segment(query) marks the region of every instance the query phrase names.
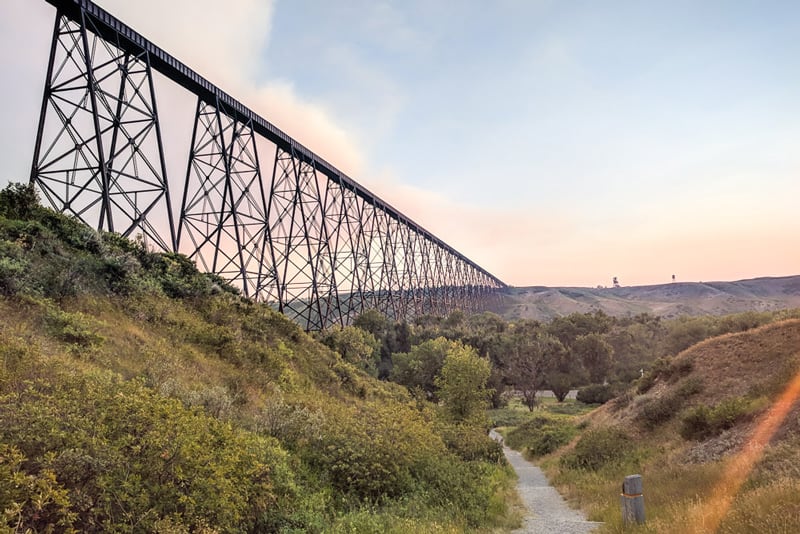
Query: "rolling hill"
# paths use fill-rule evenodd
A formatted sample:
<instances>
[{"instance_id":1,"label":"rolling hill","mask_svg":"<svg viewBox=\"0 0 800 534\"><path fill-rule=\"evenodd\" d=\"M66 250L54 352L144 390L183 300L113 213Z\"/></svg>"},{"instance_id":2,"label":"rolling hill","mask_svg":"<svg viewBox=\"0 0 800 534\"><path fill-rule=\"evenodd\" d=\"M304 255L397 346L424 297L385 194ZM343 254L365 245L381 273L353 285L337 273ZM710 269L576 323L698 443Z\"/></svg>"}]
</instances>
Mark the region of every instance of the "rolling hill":
<instances>
[{"instance_id":1,"label":"rolling hill","mask_svg":"<svg viewBox=\"0 0 800 534\"><path fill-rule=\"evenodd\" d=\"M759 278L729 282L685 282L656 285L607 288L555 287L534 286L530 287L513 287L506 290L500 314L509 319L524 318L543 320L572 313L583 313L601 310L609 315L620 316L648 313L664 317L675 317L681 315L721 315L746 311L769 311L789 308L800 307L800 275L795 276Z\"/></svg>"}]
</instances>

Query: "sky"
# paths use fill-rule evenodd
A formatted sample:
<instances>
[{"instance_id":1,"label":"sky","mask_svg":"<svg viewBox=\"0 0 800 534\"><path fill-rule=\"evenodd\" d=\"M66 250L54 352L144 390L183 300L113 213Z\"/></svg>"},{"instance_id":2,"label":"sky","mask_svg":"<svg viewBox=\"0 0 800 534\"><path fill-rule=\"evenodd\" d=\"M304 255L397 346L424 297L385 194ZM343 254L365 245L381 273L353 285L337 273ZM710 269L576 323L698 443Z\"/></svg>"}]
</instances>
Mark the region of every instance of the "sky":
<instances>
[{"instance_id":1,"label":"sky","mask_svg":"<svg viewBox=\"0 0 800 534\"><path fill-rule=\"evenodd\" d=\"M632 1L526 0L471 1L288 0L102 0L97 3L225 90L506 283L517 286L608 286L615 275L622 285L658 284L671 281L706 281L800 274L800 39L800 3L772 1ZM0 113L0 184L28 179L55 10L43 0L1 0L0 5ZM170 176L184 174L195 100L166 80L156 80Z\"/></svg>"}]
</instances>

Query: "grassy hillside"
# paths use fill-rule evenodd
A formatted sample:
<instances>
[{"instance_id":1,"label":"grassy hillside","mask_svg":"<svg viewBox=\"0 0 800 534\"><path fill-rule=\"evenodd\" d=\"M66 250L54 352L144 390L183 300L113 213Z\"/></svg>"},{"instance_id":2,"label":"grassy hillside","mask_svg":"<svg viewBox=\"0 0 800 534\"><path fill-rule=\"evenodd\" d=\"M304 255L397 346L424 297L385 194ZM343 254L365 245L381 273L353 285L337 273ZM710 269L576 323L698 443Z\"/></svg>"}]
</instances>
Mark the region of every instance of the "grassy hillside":
<instances>
[{"instance_id":1,"label":"grassy hillside","mask_svg":"<svg viewBox=\"0 0 800 534\"><path fill-rule=\"evenodd\" d=\"M0 532L436 532L483 531L514 522L504 504L513 484L500 452L479 424L453 422L435 405L412 398L404 387L375 380L265 306L242 299L220 279L200 273L181 255L150 253L142 244L95 232L74 221L37 206L32 190L14 185L0 193L0 395Z\"/></svg>"},{"instance_id":2,"label":"grassy hillside","mask_svg":"<svg viewBox=\"0 0 800 534\"><path fill-rule=\"evenodd\" d=\"M584 288L532 287L510 288L505 292L501 314L508 319L526 318L540 320L546 320L573 313L589 313L599 310L613 316L633 316L644 313L670 318L685 315L721 315L751 311L770 311L800 307L800 275L786 277L762 278L732 282L692 282L612 288Z\"/></svg>"},{"instance_id":3,"label":"grassy hillside","mask_svg":"<svg viewBox=\"0 0 800 534\"><path fill-rule=\"evenodd\" d=\"M740 333L728 334L701 342L673 358L661 361L632 390L585 416L561 425L558 435L566 435L566 441L579 430L579 436L541 461L555 483L572 501L589 511L591 519L607 522L600 532L656 532L791 533L800 531L800 407L800 320L788 319ZM623 529L619 508L619 487L626 474L642 473L648 522L642 527Z\"/></svg>"}]
</instances>

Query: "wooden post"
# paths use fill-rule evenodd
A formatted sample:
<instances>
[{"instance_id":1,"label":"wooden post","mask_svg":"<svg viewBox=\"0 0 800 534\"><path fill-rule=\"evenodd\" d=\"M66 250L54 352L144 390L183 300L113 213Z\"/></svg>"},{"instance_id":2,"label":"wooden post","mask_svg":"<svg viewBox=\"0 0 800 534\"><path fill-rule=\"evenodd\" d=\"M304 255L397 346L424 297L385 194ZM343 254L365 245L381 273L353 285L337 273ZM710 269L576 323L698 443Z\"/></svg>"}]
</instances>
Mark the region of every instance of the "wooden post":
<instances>
[{"instance_id":1,"label":"wooden post","mask_svg":"<svg viewBox=\"0 0 800 534\"><path fill-rule=\"evenodd\" d=\"M642 476L638 475L630 475L625 477L622 488L622 493L620 497L622 513L623 523L631 523L635 522L641 524L645 522L645 514Z\"/></svg>"}]
</instances>

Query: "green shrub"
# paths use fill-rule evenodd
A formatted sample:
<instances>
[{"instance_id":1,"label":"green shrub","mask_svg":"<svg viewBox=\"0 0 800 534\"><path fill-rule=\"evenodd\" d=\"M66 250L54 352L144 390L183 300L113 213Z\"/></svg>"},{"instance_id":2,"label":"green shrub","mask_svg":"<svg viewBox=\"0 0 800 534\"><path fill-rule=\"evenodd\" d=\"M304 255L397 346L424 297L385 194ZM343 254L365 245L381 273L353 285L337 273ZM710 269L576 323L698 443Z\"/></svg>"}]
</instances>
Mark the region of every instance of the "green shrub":
<instances>
[{"instance_id":1,"label":"green shrub","mask_svg":"<svg viewBox=\"0 0 800 534\"><path fill-rule=\"evenodd\" d=\"M104 337L96 333L97 324L93 318L80 312L76 312L72 313L64 311L52 305L48 305L46 311L45 320L48 327L55 336L62 341L82 347L90 347L102 344L104 341Z\"/></svg>"},{"instance_id":2,"label":"green shrub","mask_svg":"<svg viewBox=\"0 0 800 534\"><path fill-rule=\"evenodd\" d=\"M593 384L580 388L578 391L576 399L580 402L587 404L603 404L612 399L615 395L611 385L603 384Z\"/></svg>"},{"instance_id":3,"label":"green shrub","mask_svg":"<svg viewBox=\"0 0 800 534\"><path fill-rule=\"evenodd\" d=\"M624 431L616 427L608 427L587 431L578 441L573 451L561 457L560 463L563 467L596 471L608 465L617 464L623 461L634 449L630 438Z\"/></svg>"},{"instance_id":4,"label":"green shrub","mask_svg":"<svg viewBox=\"0 0 800 534\"><path fill-rule=\"evenodd\" d=\"M500 408L487 411L492 427L517 426L531 418L531 412L527 411L518 410L511 408Z\"/></svg>"},{"instance_id":5,"label":"green shrub","mask_svg":"<svg viewBox=\"0 0 800 534\"><path fill-rule=\"evenodd\" d=\"M542 456L553 452L570 441L576 435L576 428L562 418L550 417L537 415L509 432L507 436L506 443L511 447L518 450L526 450L534 457Z\"/></svg>"},{"instance_id":6,"label":"green shrub","mask_svg":"<svg viewBox=\"0 0 800 534\"><path fill-rule=\"evenodd\" d=\"M645 428L652 429L670 420L680 408L685 400L677 394L670 393L661 397L650 399L642 405L636 419L642 423Z\"/></svg>"},{"instance_id":7,"label":"green shrub","mask_svg":"<svg viewBox=\"0 0 800 534\"><path fill-rule=\"evenodd\" d=\"M354 406L332 405L323 407L324 416L319 433L306 452L311 463L329 474L332 486L345 494L350 494L359 499L373 502L406 494L414 489L415 479L420 477L432 458L442 458L446 452L444 443L414 409L403 405L369 402Z\"/></svg>"},{"instance_id":8,"label":"green shrub","mask_svg":"<svg viewBox=\"0 0 800 534\"><path fill-rule=\"evenodd\" d=\"M691 377L686 379L671 391L667 392L663 396L647 400L642 405L636 418L646 429L652 429L670 420L674 415L678 413L688 398L702 390L702 381L696 377Z\"/></svg>"},{"instance_id":9,"label":"green shrub","mask_svg":"<svg viewBox=\"0 0 800 534\"><path fill-rule=\"evenodd\" d=\"M691 409L682 417L680 434L685 439L701 440L718 435L723 431L734 426L738 422L745 418L750 412L751 403L746 398L740 397L727 399L712 408L702 405Z\"/></svg>"},{"instance_id":10,"label":"green shrub","mask_svg":"<svg viewBox=\"0 0 800 534\"><path fill-rule=\"evenodd\" d=\"M50 330L53 335L64 342L76 344L83 346L89 346L102 343L104 338L93 331L98 327L94 318L80 312L66 312L54 306L48 306L46 310L45 321Z\"/></svg>"},{"instance_id":11,"label":"green shrub","mask_svg":"<svg viewBox=\"0 0 800 534\"><path fill-rule=\"evenodd\" d=\"M0 248L0 294L9 296L16 294L22 287L22 279L25 273L29 268L28 262L23 259L14 257L2 256L3 250ZM0 241L0 247L4 244Z\"/></svg>"},{"instance_id":12,"label":"green shrub","mask_svg":"<svg viewBox=\"0 0 800 534\"><path fill-rule=\"evenodd\" d=\"M448 449L465 461L472 461L479 460L494 463L502 463L504 457L501 445L489 437L483 429L470 424L446 423L442 425L441 434Z\"/></svg>"},{"instance_id":13,"label":"green shrub","mask_svg":"<svg viewBox=\"0 0 800 534\"><path fill-rule=\"evenodd\" d=\"M83 376L56 372L52 377L26 381L20 388L0 392L0 443L8 444L27 458L17 466L26 479L51 484L53 500L62 487L68 494L56 502L67 509L75 524L88 531L118 531L134 520L141 531L154 531L156 522L168 519L194 531L212 527L220 532L239 532L243 530L272 531L285 524L286 509L296 490L285 454L274 440L246 433L206 415L186 409L179 401L160 397L138 382L125 382L108 372ZM26 509L25 498L8 494L0 481L0 502L11 502L12 509ZM22 523L19 528L41 531L33 519Z\"/></svg>"},{"instance_id":14,"label":"green shrub","mask_svg":"<svg viewBox=\"0 0 800 534\"><path fill-rule=\"evenodd\" d=\"M38 194L34 186L30 184L10 183L4 189L0 190L0 216L10 219L14 219L25 220L30 219L39 207L39 201Z\"/></svg>"},{"instance_id":15,"label":"green shrub","mask_svg":"<svg viewBox=\"0 0 800 534\"><path fill-rule=\"evenodd\" d=\"M703 384L702 380L698 377L690 377L686 379L676 387L676 394L685 397L689 397L696 394L701 392L703 389Z\"/></svg>"},{"instance_id":16,"label":"green shrub","mask_svg":"<svg viewBox=\"0 0 800 534\"><path fill-rule=\"evenodd\" d=\"M20 532L23 527L35 532L52 532L54 527L59 527L60 531L72 531L77 515L70 510L71 505L68 491L58 481L55 473L49 469L42 469L30 475L25 469L26 457L16 446L0 443L0 512L0 532Z\"/></svg>"},{"instance_id":17,"label":"green shrub","mask_svg":"<svg viewBox=\"0 0 800 534\"><path fill-rule=\"evenodd\" d=\"M673 383L689 374L693 368L693 361L688 358L683 358L677 361L673 358L658 358L653 364L651 368L643 377L638 380L637 387L637 393L643 394L650 390L655 384L657 380L664 380L669 383Z\"/></svg>"}]
</instances>

